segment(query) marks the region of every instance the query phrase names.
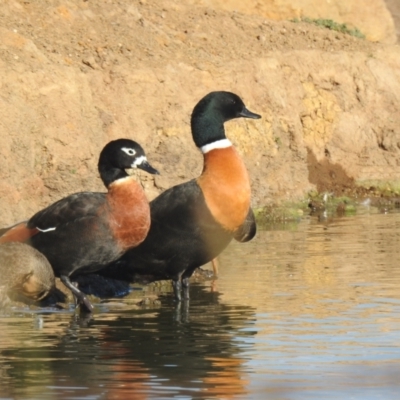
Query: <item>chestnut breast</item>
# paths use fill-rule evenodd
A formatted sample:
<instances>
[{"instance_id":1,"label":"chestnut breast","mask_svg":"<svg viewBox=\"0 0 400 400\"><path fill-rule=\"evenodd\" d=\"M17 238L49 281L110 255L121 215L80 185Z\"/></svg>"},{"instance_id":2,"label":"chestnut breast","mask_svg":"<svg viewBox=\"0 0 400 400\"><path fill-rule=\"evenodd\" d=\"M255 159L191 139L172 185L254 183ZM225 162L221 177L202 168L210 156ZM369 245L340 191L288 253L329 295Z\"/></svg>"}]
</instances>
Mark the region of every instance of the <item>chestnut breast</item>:
<instances>
[{"instance_id":1,"label":"chestnut breast","mask_svg":"<svg viewBox=\"0 0 400 400\"><path fill-rule=\"evenodd\" d=\"M201 188L204 195L206 203L213 217L226 229L230 231L235 231L244 221L249 210L251 193L249 178L247 170L241 158L234 147L232 146L225 148L211 150L204 155L204 169L202 175L196 180Z\"/></svg>"},{"instance_id":2,"label":"chestnut breast","mask_svg":"<svg viewBox=\"0 0 400 400\"><path fill-rule=\"evenodd\" d=\"M135 181L132 177L127 177L113 182L109 187L107 198L108 210L109 216L108 218L111 229L116 240L123 251L138 245L146 238L150 225L150 209L148 201L142 188L139 183Z\"/></svg>"}]
</instances>

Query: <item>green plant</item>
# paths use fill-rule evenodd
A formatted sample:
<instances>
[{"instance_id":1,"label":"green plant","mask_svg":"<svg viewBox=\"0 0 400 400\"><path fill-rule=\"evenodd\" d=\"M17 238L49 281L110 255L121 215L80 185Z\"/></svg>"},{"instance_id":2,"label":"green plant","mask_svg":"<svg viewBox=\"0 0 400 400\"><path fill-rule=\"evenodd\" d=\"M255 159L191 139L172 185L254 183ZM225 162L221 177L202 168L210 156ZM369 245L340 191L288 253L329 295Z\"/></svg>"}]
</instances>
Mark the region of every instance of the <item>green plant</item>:
<instances>
[{"instance_id":1,"label":"green plant","mask_svg":"<svg viewBox=\"0 0 400 400\"><path fill-rule=\"evenodd\" d=\"M357 28L351 29L345 24L341 24L334 21L330 19L314 19L306 17L303 18L290 20L293 22L304 22L316 25L317 26L322 27L339 32L343 33L348 34L355 37L365 39L365 35Z\"/></svg>"}]
</instances>

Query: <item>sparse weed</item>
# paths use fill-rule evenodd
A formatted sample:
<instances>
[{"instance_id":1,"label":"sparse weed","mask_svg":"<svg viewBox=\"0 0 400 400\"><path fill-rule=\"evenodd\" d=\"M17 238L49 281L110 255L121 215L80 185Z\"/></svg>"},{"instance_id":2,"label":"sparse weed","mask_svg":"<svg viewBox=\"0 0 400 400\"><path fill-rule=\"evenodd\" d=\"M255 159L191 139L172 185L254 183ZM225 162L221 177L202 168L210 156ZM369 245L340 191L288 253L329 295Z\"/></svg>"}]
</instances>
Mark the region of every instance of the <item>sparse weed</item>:
<instances>
[{"instance_id":1,"label":"sparse weed","mask_svg":"<svg viewBox=\"0 0 400 400\"><path fill-rule=\"evenodd\" d=\"M305 18L291 20L291 22L304 22L316 25L317 26L324 27L328 29L347 34L358 38L365 39L365 35L357 28L351 29L345 24L341 24L334 21L330 19L315 19L304 17Z\"/></svg>"}]
</instances>

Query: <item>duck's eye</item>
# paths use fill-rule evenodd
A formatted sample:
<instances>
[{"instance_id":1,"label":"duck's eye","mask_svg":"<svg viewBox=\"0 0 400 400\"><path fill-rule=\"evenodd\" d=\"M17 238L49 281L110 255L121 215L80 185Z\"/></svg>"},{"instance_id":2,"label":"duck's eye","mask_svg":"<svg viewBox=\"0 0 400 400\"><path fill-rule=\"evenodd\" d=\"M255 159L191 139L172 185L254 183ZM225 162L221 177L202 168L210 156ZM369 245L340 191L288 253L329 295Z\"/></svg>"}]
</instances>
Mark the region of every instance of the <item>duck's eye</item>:
<instances>
[{"instance_id":1,"label":"duck's eye","mask_svg":"<svg viewBox=\"0 0 400 400\"><path fill-rule=\"evenodd\" d=\"M122 147L122 151L124 151L127 155L132 156L133 156L137 153L136 152L134 149L130 148L128 148L124 147L123 149Z\"/></svg>"}]
</instances>

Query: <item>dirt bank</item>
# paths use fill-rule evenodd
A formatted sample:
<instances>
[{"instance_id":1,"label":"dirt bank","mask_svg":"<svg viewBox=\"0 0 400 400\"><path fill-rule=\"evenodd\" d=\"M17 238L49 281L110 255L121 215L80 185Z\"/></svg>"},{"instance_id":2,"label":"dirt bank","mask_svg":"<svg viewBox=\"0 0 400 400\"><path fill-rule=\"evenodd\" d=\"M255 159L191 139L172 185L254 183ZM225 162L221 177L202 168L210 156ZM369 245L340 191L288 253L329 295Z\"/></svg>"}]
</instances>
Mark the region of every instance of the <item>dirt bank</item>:
<instances>
[{"instance_id":1,"label":"dirt bank","mask_svg":"<svg viewBox=\"0 0 400 400\"><path fill-rule=\"evenodd\" d=\"M314 189L342 191L348 184L369 186L390 183L395 187L400 181L400 52L391 31L379 42L372 42L310 24L268 20L262 13L235 11L223 7L214 9L200 2L189 4L176 1L143 0L133 3L127 0L98 2L53 0L48 2L12 1L2 4L0 15L0 121L2 132L0 139L1 170L0 205L0 227L27 217L42 207L69 193L84 190L103 190L96 168L99 151L108 140L120 137L134 138L144 146L151 162L163 174L155 178L139 175L150 198L172 185L200 174L202 160L191 139L189 121L192 108L201 97L213 90L230 90L240 95L252 111L262 114L263 119L256 121L231 121L226 126L228 135L237 146L250 170L255 206L283 200L301 198Z\"/></svg>"}]
</instances>

